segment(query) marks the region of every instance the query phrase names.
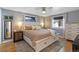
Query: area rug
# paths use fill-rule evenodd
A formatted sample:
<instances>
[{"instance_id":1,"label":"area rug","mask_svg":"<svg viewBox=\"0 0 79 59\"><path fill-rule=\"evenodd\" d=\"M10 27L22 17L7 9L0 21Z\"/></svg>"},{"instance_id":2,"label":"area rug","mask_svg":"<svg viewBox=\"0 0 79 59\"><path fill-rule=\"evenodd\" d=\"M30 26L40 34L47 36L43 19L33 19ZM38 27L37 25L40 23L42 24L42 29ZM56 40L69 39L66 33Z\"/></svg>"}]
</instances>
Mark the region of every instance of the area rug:
<instances>
[{"instance_id":1,"label":"area rug","mask_svg":"<svg viewBox=\"0 0 79 59\"><path fill-rule=\"evenodd\" d=\"M61 41L57 41L53 43L49 46L42 50L41 52L60 52L60 50L63 52L63 49L65 49L63 48L64 46L63 47L64 43L61 43ZM27 42L24 41L20 41L15 43L16 50L17 52L34 52L34 50L27 44ZM61 49L62 49L62 50Z\"/></svg>"}]
</instances>

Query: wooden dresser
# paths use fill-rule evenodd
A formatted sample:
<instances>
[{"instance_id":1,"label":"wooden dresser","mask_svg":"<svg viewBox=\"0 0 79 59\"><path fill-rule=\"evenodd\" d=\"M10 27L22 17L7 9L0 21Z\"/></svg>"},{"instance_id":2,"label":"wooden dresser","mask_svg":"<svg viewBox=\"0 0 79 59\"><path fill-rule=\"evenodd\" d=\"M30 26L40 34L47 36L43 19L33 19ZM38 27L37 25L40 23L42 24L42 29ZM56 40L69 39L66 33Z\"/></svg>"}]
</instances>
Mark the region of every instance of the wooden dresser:
<instances>
[{"instance_id":1,"label":"wooden dresser","mask_svg":"<svg viewBox=\"0 0 79 59\"><path fill-rule=\"evenodd\" d=\"M13 41L15 42L23 40L23 32L21 31L16 31L14 32L13 33L13 39L14 37Z\"/></svg>"}]
</instances>

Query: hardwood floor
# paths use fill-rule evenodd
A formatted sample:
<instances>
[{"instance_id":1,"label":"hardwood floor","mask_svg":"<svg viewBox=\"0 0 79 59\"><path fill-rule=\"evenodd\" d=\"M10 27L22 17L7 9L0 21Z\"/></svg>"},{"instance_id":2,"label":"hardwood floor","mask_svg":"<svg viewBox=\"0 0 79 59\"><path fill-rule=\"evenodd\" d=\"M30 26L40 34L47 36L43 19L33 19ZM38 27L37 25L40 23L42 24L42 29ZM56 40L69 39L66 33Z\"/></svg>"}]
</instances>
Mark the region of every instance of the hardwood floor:
<instances>
[{"instance_id":1,"label":"hardwood floor","mask_svg":"<svg viewBox=\"0 0 79 59\"><path fill-rule=\"evenodd\" d=\"M14 43L12 42L7 42L9 43L4 43L0 45L0 52L16 52L16 48ZM65 52L69 52L72 51L72 41L67 40L64 50Z\"/></svg>"},{"instance_id":2,"label":"hardwood floor","mask_svg":"<svg viewBox=\"0 0 79 59\"><path fill-rule=\"evenodd\" d=\"M7 42L9 43L4 43L0 45L0 52L16 52L16 48L14 43L12 42Z\"/></svg>"},{"instance_id":3,"label":"hardwood floor","mask_svg":"<svg viewBox=\"0 0 79 59\"><path fill-rule=\"evenodd\" d=\"M66 52L72 51L72 44L73 42L69 40L67 40L66 45L64 49L65 53Z\"/></svg>"}]
</instances>

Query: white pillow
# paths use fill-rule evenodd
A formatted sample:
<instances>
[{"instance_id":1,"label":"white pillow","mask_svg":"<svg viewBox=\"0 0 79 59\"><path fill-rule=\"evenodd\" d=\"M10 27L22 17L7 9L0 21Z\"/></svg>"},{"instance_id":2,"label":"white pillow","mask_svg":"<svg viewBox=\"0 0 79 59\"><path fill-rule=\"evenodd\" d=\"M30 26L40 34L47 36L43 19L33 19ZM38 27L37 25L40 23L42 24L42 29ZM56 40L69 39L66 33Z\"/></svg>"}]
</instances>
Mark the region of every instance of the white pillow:
<instances>
[{"instance_id":1,"label":"white pillow","mask_svg":"<svg viewBox=\"0 0 79 59\"><path fill-rule=\"evenodd\" d=\"M41 29L41 26L39 25L33 25L32 28L32 30L36 30Z\"/></svg>"},{"instance_id":2,"label":"white pillow","mask_svg":"<svg viewBox=\"0 0 79 59\"><path fill-rule=\"evenodd\" d=\"M36 28L34 24L32 27L32 30L36 30Z\"/></svg>"},{"instance_id":3,"label":"white pillow","mask_svg":"<svg viewBox=\"0 0 79 59\"><path fill-rule=\"evenodd\" d=\"M55 30L49 29L47 30L51 30L50 31L53 36L57 35L55 33Z\"/></svg>"},{"instance_id":4,"label":"white pillow","mask_svg":"<svg viewBox=\"0 0 79 59\"><path fill-rule=\"evenodd\" d=\"M37 25L36 28L37 30L42 28L40 27L42 26Z\"/></svg>"}]
</instances>

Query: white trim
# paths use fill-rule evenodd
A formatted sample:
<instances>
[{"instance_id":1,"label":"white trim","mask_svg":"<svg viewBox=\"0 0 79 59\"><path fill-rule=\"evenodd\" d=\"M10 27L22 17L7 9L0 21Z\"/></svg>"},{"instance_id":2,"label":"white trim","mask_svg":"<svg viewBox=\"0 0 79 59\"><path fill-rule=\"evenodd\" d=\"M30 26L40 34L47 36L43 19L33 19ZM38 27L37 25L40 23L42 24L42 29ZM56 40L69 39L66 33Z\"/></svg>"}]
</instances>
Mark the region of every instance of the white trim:
<instances>
[{"instance_id":1,"label":"white trim","mask_svg":"<svg viewBox=\"0 0 79 59\"><path fill-rule=\"evenodd\" d=\"M1 43L13 42L13 39L6 39L8 40L5 40Z\"/></svg>"},{"instance_id":2,"label":"white trim","mask_svg":"<svg viewBox=\"0 0 79 59\"><path fill-rule=\"evenodd\" d=\"M0 7L0 44L1 44L2 38L2 33L1 32L2 28L1 27L2 27L1 22L1 12L2 14L1 9Z\"/></svg>"}]
</instances>

